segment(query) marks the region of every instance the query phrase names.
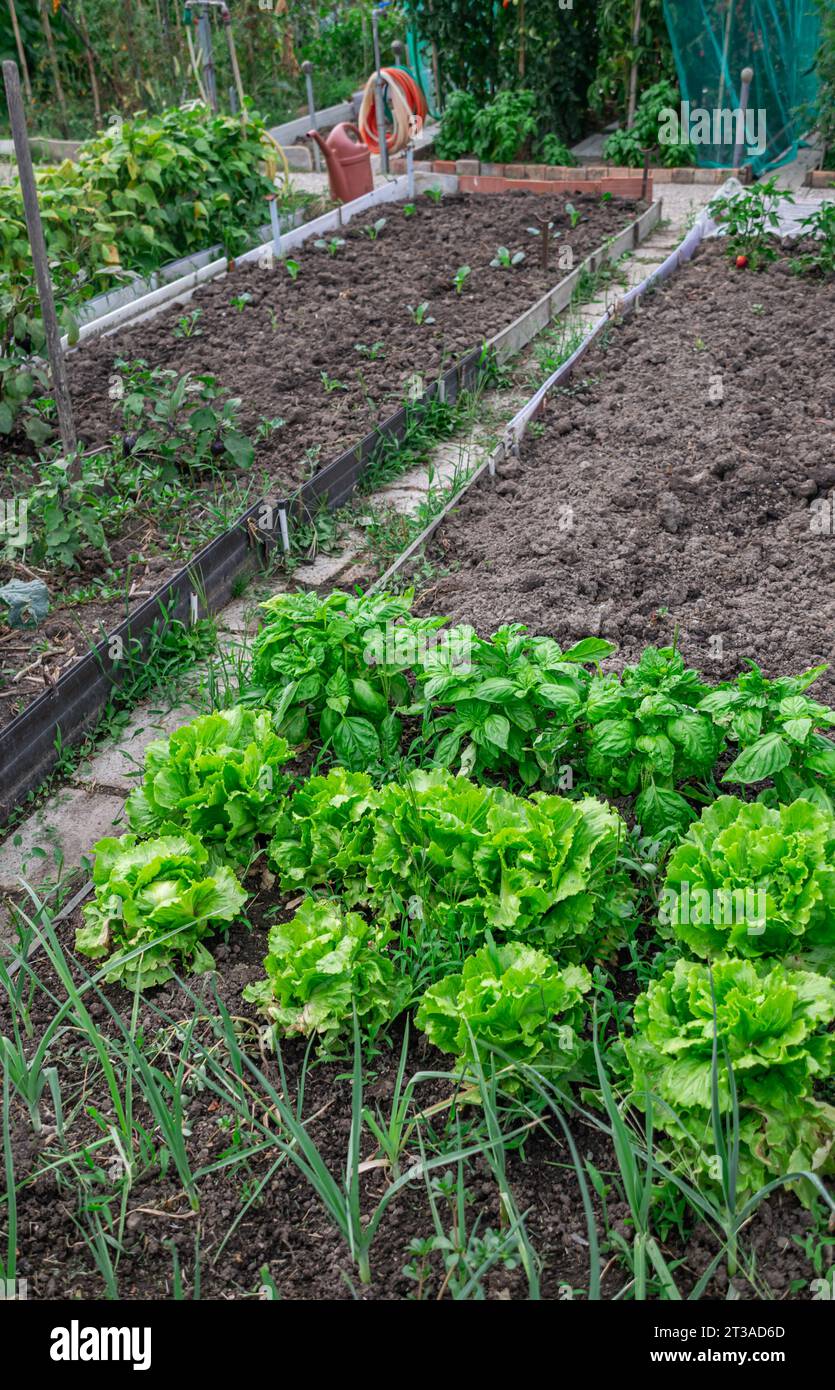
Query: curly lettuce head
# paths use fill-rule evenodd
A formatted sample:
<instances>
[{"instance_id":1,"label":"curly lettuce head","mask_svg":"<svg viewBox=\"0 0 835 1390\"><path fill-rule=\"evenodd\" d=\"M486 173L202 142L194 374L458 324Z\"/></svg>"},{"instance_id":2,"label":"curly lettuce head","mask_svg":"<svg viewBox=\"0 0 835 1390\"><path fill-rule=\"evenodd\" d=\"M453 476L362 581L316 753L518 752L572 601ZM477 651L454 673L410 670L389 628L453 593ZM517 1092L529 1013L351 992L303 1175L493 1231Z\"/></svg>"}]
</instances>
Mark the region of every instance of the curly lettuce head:
<instances>
[{"instance_id":1,"label":"curly lettuce head","mask_svg":"<svg viewBox=\"0 0 835 1390\"><path fill-rule=\"evenodd\" d=\"M200 971L214 968L213 958L202 942L221 924L233 921L239 915L247 894L230 869L224 866L211 867L208 851L195 836L185 832L142 841L131 835L104 838L95 847L96 858L94 867L95 899L84 908L84 924L76 933L76 950L94 959L108 959L107 981L143 988L169 980L177 969Z\"/></svg>"},{"instance_id":2,"label":"curly lettuce head","mask_svg":"<svg viewBox=\"0 0 835 1390\"><path fill-rule=\"evenodd\" d=\"M805 970L791 970L774 961L727 958L709 965L680 960L635 1000L633 1036L624 1044L634 1083L634 1100L643 1106L647 1090L654 1096L655 1123L676 1140L680 1151L692 1165L716 1179L712 1122L714 1020L719 1045L717 1077L720 1112L727 1114L733 1108L726 1058L734 1072L738 1096L741 1140L740 1193L754 1191L772 1176L797 1171L830 1172L835 1125L835 1110L815 1100L812 1088L831 1074L835 1036L827 1030L835 1017L835 985L825 977Z\"/></svg>"},{"instance_id":3,"label":"curly lettuce head","mask_svg":"<svg viewBox=\"0 0 835 1390\"><path fill-rule=\"evenodd\" d=\"M835 963L835 819L805 799L773 809L759 802L747 803L725 795L708 806L669 859L661 906L661 919L671 924L677 936L700 957L711 957L727 952L749 957L802 955L808 964L830 971Z\"/></svg>"},{"instance_id":4,"label":"curly lettuce head","mask_svg":"<svg viewBox=\"0 0 835 1390\"><path fill-rule=\"evenodd\" d=\"M276 733L269 712L238 706L196 718L166 738L152 743L146 748L144 782L128 797L127 814L132 830L149 835L168 829L191 831L238 863L247 863L259 838L272 833L290 780L281 768L292 756L288 743Z\"/></svg>"},{"instance_id":5,"label":"curly lettuce head","mask_svg":"<svg viewBox=\"0 0 835 1390\"><path fill-rule=\"evenodd\" d=\"M269 935L269 952L264 963L267 978L244 988L244 999L255 1004L287 1035L319 1035L327 1046L351 1028L355 1010L362 1032L372 1035L402 1010L409 982L396 975L393 963L385 951L387 935L354 912L345 912L335 901L307 899L289 921L273 925Z\"/></svg>"},{"instance_id":6,"label":"curly lettuce head","mask_svg":"<svg viewBox=\"0 0 835 1390\"><path fill-rule=\"evenodd\" d=\"M592 984L586 968L572 964L561 969L553 958L518 941L499 946L490 943L464 960L461 972L442 979L425 991L416 1015L417 1025L440 1050L453 1054L465 1068L473 1062L476 1050L483 1064L494 1050L499 1069L509 1060L529 1064L551 1073L568 1071L578 1062L582 1048L580 1032L584 1015L583 997Z\"/></svg>"}]
</instances>

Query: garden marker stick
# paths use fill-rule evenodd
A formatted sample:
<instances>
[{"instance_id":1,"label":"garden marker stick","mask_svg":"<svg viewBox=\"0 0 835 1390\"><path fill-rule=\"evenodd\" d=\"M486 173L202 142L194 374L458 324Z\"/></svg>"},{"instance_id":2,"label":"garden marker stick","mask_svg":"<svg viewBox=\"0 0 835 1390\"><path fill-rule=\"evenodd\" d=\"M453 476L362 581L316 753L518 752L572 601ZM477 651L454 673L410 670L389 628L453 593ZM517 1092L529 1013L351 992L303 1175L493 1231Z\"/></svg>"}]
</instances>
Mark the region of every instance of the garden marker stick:
<instances>
[{"instance_id":1,"label":"garden marker stick","mask_svg":"<svg viewBox=\"0 0 835 1390\"><path fill-rule=\"evenodd\" d=\"M318 123L315 105L312 80L313 63L309 60L304 60L301 65L305 78L308 107L311 125L314 130L318 129ZM322 167L321 155L318 146L314 141L313 148L314 169L321 173Z\"/></svg>"},{"instance_id":2,"label":"garden marker stick","mask_svg":"<svg viewBox=\"0 0 835 1390\"><path fill-rule=\"evenodd\" d=\"M14 61L7 60L2 64L8 108L20 178L21 190L43 322L62 443L67 455L75 449L76 437L52 286L23 107L18 68Z\"/></svg>"}]
</instances>

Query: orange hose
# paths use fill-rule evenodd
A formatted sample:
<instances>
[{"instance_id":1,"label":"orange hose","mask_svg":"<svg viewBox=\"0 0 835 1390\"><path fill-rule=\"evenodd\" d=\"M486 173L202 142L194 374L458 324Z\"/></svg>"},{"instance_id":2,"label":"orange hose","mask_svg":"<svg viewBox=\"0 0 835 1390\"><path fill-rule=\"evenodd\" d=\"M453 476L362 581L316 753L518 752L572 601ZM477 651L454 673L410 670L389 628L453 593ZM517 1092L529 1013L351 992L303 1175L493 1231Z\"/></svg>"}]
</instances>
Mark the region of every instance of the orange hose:
<instances>
[{"instance_id":1,"label":"orange hose","mask_svg":"<svg viewBox=\"0 0 835 1390\"><path fill-rule=\"evenodd\" d=\"M422 91L408 70L399 68L383 68L380 73L389 88L389 102L394 119L395 129L386 135L386 147L390 154L396 153L406 147L415 132L420 130L427 113L427 105ZM375 154L379 153L379 142L374 101L376 74L372 74L366 85L358 120L359 130L368 149Z\"/></svg>"}]
</instances>

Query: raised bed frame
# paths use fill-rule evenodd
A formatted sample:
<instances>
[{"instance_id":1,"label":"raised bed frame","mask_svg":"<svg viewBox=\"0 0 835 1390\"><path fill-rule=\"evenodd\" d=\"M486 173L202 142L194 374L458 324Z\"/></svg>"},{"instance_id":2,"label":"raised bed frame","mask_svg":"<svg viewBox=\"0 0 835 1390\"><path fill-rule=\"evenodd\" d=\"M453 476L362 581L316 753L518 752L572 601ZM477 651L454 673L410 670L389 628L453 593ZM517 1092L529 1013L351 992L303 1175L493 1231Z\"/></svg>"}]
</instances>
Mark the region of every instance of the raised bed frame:
<instances>
[{"instance_id":1,"label":"raised bed frame","mask_svg":"<svg viewBox=\"0 0 835 1390\"><path fill-rule=\"evenodd\" d=\"M42 783L57 762L57 736L63 748L77 741L95 722L121 679L122 664L110 653L119 650L140 655L147 650L154 630L176 620L187 624L222 607L230 600L236 580L262 569L267 555L277 544L288 550L291 520L306 520L324 506L332 510L345 504L383 437L403 438L407 422L407 408L401 407L354 445L317 472L291 496L259 498L231 527L204 548L141 606L0 731L0 821L5 821L25 794ZM658 201L604 246L593 252L564 279L485 345L501 361L519 351L567 305L584 270L593 271L639 245L659 222L662 208ZM118 306L83 326L81 338L113 331L126 322L153 316L171 301L189 299L199 282L227 273L226 258L209 263L131 303ZM414 194L415 183L430 186L438 180L404 177L397 179L282 236L283 251L340 227L368 208ZM475 349L442 374L409 409L419 409L437 395L450 402L477 383L484 359L484 349ZM262 244L238 259L238 264L256 259L264 252ZM443 176L444 189L454 192L459 180Z\"/></svg>"}]
</instances>

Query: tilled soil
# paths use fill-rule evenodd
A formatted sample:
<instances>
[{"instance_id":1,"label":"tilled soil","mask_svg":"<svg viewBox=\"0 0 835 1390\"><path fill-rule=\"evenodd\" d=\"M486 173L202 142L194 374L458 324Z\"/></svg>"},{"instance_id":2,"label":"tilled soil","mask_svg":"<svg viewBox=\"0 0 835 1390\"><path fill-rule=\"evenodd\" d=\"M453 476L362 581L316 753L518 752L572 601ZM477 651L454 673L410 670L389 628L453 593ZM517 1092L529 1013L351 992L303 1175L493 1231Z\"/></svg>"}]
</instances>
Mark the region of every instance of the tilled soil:
<instances>
[{"instance_id":1,"label":"tilled soil","mask_svg":"<svg viewBox=\"0 0 835 1390\"><path fill-rule=\"evenodd\" d=\"M156 523L153 493L138 498L129 534L112 539L110 562L93 546L79 552L77 568L65 574L45 574L53 599L47 627L0 636L0 726L15 716L172 575L200 546L197 536L215 532L264 492L286 493L359 440L401 405L415 375L426 381L506 325L569 272L557 264L561 247L570 245L575 264L634 219L640 209L634 201L577 194L572 202L581 220L572 228L565 197L515 193L495 196L452 196L435 205L426 197L416 197L412 216L405 217L402 204L382 206L339 232L345 243L334 257L310 243L291 253L301 268L294 282L281 264L272 270L247 265L198 289L186 310L179 305L133 328L86 343L67 360L79 439L89 447L106 444L123 427L113 384L118 358L215 378L217 385L241 400L240 427L253 438L263 419L284 421L256 450L256 467L250 475L225 469L226 481L240 485L240 504L231 495L221 506L216 478L188 478L188 488L163 527ZM62 593L107 581L112 592L127 571L132 595L62 604ZM550 270L540 267L540 241L526 230L539 215L553 221ZM489 266L500 245L527 252L525 261L508 271ZM174 336L183 315L199 308L198 333L189 338ZM432 323L415 324L407 306L428 303ZM453 289L453 274L466 262L472 269L461 296ZM0 560L0 585L22 573ZM386 225L374 241L363 232L383 216ZM242 294L251 297L240 310L229 301ZM32 668L18 682L11 677L25 668ZM47 638L46 655L32 667ZM10 477L9 492L20 490Z\"/></svg>"},{"instance_id":2,"label":"tilled soil","mask_svg":"<svg viewBox=\"0 0 835 1390\"><path fill-rule=\"evenodd\" d=\"M171 1299L174 1248L179 1258L186 1296L193 1296L196 1235L200 1240L200 1297L231 1299L263 1296L265 1266L282 1299L396 1300L415 1296L419 1286L404 1274L410 1241L434 1235L424 1178L417 1177L390 1201L370 1251L371 1285L361 1285L345 1243L302 1173L286 1159L271 1173L280 1153L274 1148L201 1178L199 1212L193 1213L171 1164L163 1176L155 1163L135 1179L128 1194L116 1286L121 1299ZM59 1143L47 1093L42 1106L44 1129L37 1138L21 1105L12 1104L12 1149L17 1183L18 1275L27 1279L30 1299L102 1299L104 1286L83 1236L93 1229L84 1210L121 1211L116 1146L88 1150L86 1195L79 1192ZM578 1184L567 1144L553 1120L553 1134L536 1131L506 1163L510 1187L542 1266L540 1291L545 1299L583 1298L588 1287L588 1238ZM188 979L193 993L210 1003L213 988L238 1023L243 1046L280 1091L279 1073L273 1057L259 1048L256 1013L240 997L245 985L261 977L269 922L286 908L268 891L250 909L253 930L238 926L213 950L219 973ZM770 1288L774 1297L806 1297L815 1272L798 1244L812 1224L794 1198L781 1196L767 1204L745 1229L743 1249L756 1255L758 1289ZM94 1143L113 1119L113 1105L84 1038L72 1031L59 1036L48 1060L57 1067L64 1104L68 1152ZM306 1075L302 1114L324 1160L337 1178L345 1169L351 1122L350 1060L315 1064ZM191 1057L184 1132L193 1171L246 1149L264 1135L235 1125L231 1110L203 1083L199 1058ZM149 1061L171 1075L178 1062L181 1026L194 1010L175 983L151 992L150 1001L141 999L136 1027ZM403 1037L401 1022L365 1065L364 1103L389 1116ZM661 1244L686 1294L717 1252L716 1238L699 1226L683 1239L673 1230ZM479 1156L466 1163L469 1227L501 1229L496 1183ZM608 1142L595 1126L575 1115L570 1124L578 1152L611 1182L616 1165ZM466 1144L472 1111L461 1106L459 1138L448 1108L420 1125L427 1154ZM496 1265L483 1279L487 1298L523 1299L529 1295L523 1271ZM405 1075L448 1070L450 1061L412 1030ZM603 1297L612 1298L629 1278L605 1236L602 1206L595 1202L604 1262ZM387 1185L386 1169L377 1164L362 1172L362 1212L370 1218ZM413 1112L450 1100L456 1090L452 1080L426 1080L416 1089ZM606 1194L608 1227L631 1241L628 1210L616 1185ZM295 1103L304 1055L303 1044L286 1043L283 1051L289 1098ZM56 1012L56 1003L37 990L31 1004L32 1035L37 1040ZM443 1267L437 1254L430 1259L421 1297L433 1299L443 1294ZM105 1040L118 1031L102 1004L87 996L90 1014ZM130 1019L133 997L114 986L106 994L125 1020ZM154 1136L154 1124L137 1097L133 1130ZM65 993L41 955L37 974L62 999ZM708 1297L725 1297L728 1276L720 1270L708 1288ZM421 1158L415 1134L403 1155L403 1171ZM367 1130L361 1151L365 1163L379 1156ZM0 1033L11 1032L6 999L0 1003ZM755 1296L750 1282L736 1279L740 1298ZM6 1208L0 1208L0 1246L6 1238ZM72 927L61 929L65 947L71 946ZM253 1106L263 1116L271 1108L266 1100Z\"/></svg>"},{"instance_id":3,"label":"tilled soil","mask_svg":"<svg viewBox=\"0 0 835 1390\"><path fill-rule=\"evenodd\" d=\"M436 562L455 566L423 602L486 633L511 620L565 641L597 631L618 643L620 662L634 661L645 644L671 643L676 632L685 657L711 680L733 677L750 657L774 678L831 659L835 601L831 489L835 486L835 359L832 342L835 283L792 275L786 258L757 273L731 268L719 245L708 243L687 266L646 300L643 311L614 328L583 360L567 389L555 397L523 445L520 458L503 463L495 487L477 485L438 533L431 552ZM813 690L820 698L835 700L835 676L829 672Z\"/></svg>"},{"instance_id":4,"label":"tilled soil","mask_svg":"<svg viewBox=\"0 0 835 1390\"><path fill-rule=\"evenodd\" d=\"M575 264L636 217L638 205L632 200L577 194L572 201L582 220L572 229L566 197L515 193L492 196L452 195L435 205L426 197L415 197L413 215L405 217L402 203L382 206L322 239L340 238L346 243L333 255L309 241L290 254L300 267L294 281L279 262L271 269L249 264L198 288L187 310L200 308L199 336L173 336L184 311L180 305L126 331L90 342L69 359L70 382L79 431L91 445L102 443L118 430L119 416L109 389L116 359L141 360L182 373L209 374L241 402L240 428L252 436L261 420L278 417L285 422L257 451L258 466L268 468L279 492L302 482L315 468L331 461L400 405L415 374L431 381L439 370L505 326L568 273L557 265L560 248L569 244ZM547 273L540 265L540 240L527 232L537 215L553 221L555 234ZM499 246L526 253L525 261L511 269L490 267ZM415 324L408 308L426 303L434 323ZM452 277L465 262L472 270L461 295L456 293ZM229 301L245 293L252 299L239 310ZM375 240L366 234L382 218L386 223ZM373 360L356 348L382 345Z\"/></svg>"}]
</instances>

